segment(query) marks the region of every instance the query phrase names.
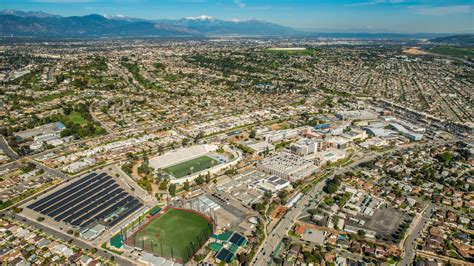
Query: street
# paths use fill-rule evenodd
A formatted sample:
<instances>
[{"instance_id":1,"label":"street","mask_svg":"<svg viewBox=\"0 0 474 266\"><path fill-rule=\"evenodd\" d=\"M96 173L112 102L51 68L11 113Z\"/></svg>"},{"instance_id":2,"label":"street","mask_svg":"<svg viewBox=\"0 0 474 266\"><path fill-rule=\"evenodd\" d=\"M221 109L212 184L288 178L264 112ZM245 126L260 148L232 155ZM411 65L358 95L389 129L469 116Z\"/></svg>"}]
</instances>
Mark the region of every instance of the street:
<instances>
[{"instance_id":1,"label":"street","mask_svg":"<svg viewBox=\"0 0 474 266\"><path fill-rule=\"evenodd\" d=\"M14 216L15 220L19 221L32 227L37 228L42 230L46 233L55 237L55 238L62 239L66 241L69 239L72 240L71 244L76 246L82 249L86 249L90 250L94 247L86 242L79 239L75 237L58 231L51 228L40 223L26 218L12 212ZM114 261L120 265L133 265L133 263L117 254L110 253L107 251L103 250L99 247L95 247L97 248L97 254L110 260L113 255Z\"/></svg>"},{"instance_id":2,"label":"street","mask_svg":"<svg viewBox=\"0 0 474 266\"><path fill-rule=\"evenodd\" d=\"M346 166L337 168L332 174L326 177L316 184L311 190L311 191L303 195L301 199L282 217L279 223L275 226L271 232L266 232L266 236L264 241L257 251L252 263L254 265L264 265L270 262L271 255L280 241L281 241L293 224L296 218L300 215L303 210L310 202L316 194L322 190L328 179L345 172L361 163L373 160L375 158L384 154L394 152L402 148L398 146L398 149L390 150L380 153L373 153L357 161L355 161ZM321 201L323 197L318 199ZM316 202L317 205L319 202Z\"/></svg>"},{"instance_id":3,"label":"street","mask_svg":"<svg viewBox=\"0 0 474 266\"><path fill-rule=\"evenodd\" d=\"M431 216L434 207L432 204L428 204L427 208L425 210L418 218L417 223L414 228L412 232L408 232L408 237L405 242L403 260L399 264L403 266L407 265L411 265L414 257L415 247L415 243L421 232L425 226L428 220Z\"/></svg>"}]
</instances>

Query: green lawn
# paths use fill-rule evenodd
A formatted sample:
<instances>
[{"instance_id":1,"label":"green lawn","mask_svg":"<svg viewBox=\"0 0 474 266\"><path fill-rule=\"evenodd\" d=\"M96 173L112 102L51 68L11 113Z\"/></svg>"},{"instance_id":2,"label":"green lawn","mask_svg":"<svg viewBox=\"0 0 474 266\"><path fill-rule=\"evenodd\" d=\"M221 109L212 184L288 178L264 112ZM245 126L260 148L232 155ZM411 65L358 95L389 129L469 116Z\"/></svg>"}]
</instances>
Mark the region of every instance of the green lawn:
<instances>
[{"instance_id":1,"label":"green lawn","mask_svg":"<svg viewBox=\"0 0 474 266\"><path fill-rule=\"evenodd\" d=\"M212 233L210 226L207 220L197 214L181 210L169 209L166 213L151 221L144 229L137 232L134 239L137 247L143 248L147 251L169 258L177 258L181 260L186 261L190 259L192 254L200 248L205 243Z\"/></svg>"},{"instance_id":2,"label":"green lawn","mask_svg":"<svg viewBox=\"0 0 474 266\"><path fill-rule=\"evenodd\" d=\"M72 113L68 115L68 119L73 123L82 125L82 124L86 123L86 121L84 117L82 117L82 115L76 112L72 112Z\"/></svg>"},{"instance_id":3,"label":"green lawn","mask_svg":"<svg viewBox=\"0 0 474 266\"><path fill-rule=\"evenodd\" d=\"M188 175L199 172L206 169L210 168L216 165L220 164L220 162L208 156L202 156L197 158L162 169L176 178L181 178Z\"/></svg>"}]
</instances>

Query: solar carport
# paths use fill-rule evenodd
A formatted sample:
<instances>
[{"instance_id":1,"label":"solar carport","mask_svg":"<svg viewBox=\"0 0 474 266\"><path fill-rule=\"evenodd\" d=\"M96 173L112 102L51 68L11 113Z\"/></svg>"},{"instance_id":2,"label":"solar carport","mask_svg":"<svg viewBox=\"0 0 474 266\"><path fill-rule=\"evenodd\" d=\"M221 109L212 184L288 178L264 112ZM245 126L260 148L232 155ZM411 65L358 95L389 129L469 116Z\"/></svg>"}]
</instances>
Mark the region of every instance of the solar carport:
<instances>
[{"instance_id":1,"label":"solar carport","mask_svg":"<svg viewBox=\"0 0 474 266\"><path fill-rule=\"evenodd\" d=\"M56 221L66 223L83 228L100 222L105 225L109 226L113 226L143 206L139 200L130 195L119 186L112 177L105 173L98 174L94 172L80 178L60 189L38 200L27 206L27 208L52 218Z\"/></svg>"}]
</instances>

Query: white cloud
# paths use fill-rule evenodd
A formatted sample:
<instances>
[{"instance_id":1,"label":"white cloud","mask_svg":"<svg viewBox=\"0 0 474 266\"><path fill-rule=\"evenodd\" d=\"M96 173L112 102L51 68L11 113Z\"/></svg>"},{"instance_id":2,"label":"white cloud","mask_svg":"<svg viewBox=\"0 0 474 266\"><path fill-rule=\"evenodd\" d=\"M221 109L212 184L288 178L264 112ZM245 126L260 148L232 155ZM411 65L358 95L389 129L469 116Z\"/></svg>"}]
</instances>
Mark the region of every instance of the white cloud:
<instances>
[{"instance_id":1,"label":"white cloud","mask_svg":"<svg viewBox=\"0 0 474 266\"><path fill-rule=\"evenodd\" d=\"M345 5L347 6L366 6L382 4L396 4L405 2L408 0L371 0L371 1L356 3L350 4Z\"/></svg>"},{"instance_id":2,"label":"white cloud","mask_svg":"<svg viewBox=\"0 0 474 266\"><path fill-rule=\"evenodd\" d=\"M234 0L234 3L240 8L245 8L246 6L247 5L240 0Z\"/></svg>"},{"instance_id":3,"label":"white cloud","mask_svg":"<svg viewBox=\"0 0 474 266\"><path fill-rule=\"evenodd\" d=\"M426 6L412 7L411 8L414 12L421 15L438 16L442 16L456 14L463 14L470 13L472 8L470 5L453 5L449 6L427 7Z\"/></svg>"}]
</instances>

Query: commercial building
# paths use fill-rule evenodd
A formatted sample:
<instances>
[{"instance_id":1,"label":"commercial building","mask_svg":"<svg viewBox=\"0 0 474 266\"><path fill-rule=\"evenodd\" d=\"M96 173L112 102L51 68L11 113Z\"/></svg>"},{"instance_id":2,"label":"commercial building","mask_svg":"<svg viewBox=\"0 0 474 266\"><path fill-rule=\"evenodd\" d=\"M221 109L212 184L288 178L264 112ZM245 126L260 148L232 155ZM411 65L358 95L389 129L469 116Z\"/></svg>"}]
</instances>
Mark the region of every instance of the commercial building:
<instances>
[{"instance_id":1,"label":"commercial building","mask_svg":"<svg viewBox=\"0 0 474 266\"><path fill-rule=\"evenodd\" d=\"M282 152L275 155L266 158L262 160L257 163L257 169L270 174L292 181L301 179L311 175L316 171L316 167L311 160L308 160L296 155L290 153Z\"/></svg>"}]
</instances>

